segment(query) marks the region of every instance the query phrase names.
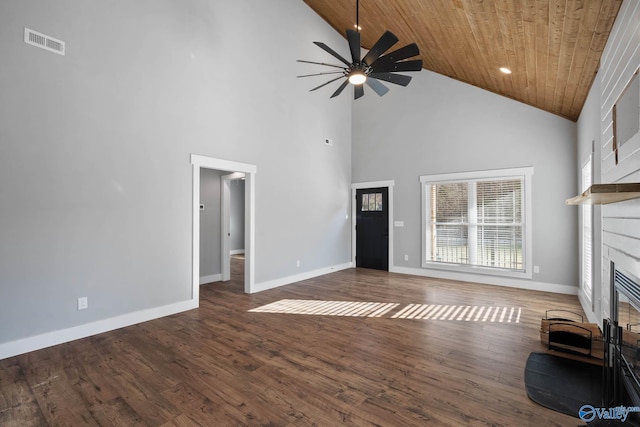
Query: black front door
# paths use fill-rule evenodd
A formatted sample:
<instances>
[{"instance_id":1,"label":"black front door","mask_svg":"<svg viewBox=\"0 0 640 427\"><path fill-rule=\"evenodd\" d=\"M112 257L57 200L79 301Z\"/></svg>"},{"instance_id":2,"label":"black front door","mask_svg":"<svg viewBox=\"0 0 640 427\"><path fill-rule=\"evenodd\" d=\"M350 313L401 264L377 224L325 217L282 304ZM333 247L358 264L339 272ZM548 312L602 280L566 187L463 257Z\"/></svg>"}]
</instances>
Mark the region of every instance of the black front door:
<instances>
[{"instance_id":1,"label":"black front door","mask_svg":"<svg viewBox=\"0 0 640 427\"><path fill-rule=\"evenodd\" d=\"M356 192L356 267L370 268L388 271L388 242L389 238L388 219L388 188L359 189Z\"/></svg>"}]
</instances>

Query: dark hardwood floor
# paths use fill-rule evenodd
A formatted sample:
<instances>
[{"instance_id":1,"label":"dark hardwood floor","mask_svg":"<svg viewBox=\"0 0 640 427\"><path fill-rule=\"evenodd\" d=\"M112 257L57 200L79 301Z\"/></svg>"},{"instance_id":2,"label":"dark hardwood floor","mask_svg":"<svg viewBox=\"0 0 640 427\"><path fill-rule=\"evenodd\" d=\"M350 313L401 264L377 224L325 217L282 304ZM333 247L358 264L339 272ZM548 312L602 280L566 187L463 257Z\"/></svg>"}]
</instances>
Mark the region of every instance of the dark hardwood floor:
<instances>
[{"instance_id":1,"label":"dark hardwood floor","mask_svg":"<svg viewBox=\"0 0 640 427\"><path fill-rule=\"evenodd\" d=\"M352 269L253 295L242 293L241 260L234 259L232 282L202 285L199 309L0 361L0 426L243 426L578 426L581 420L547 410L528 399L524 390L523 371L529 352L544 350L539 341L540 318L549 307L581 311L577 297L416 277L362 269ZM248 311L283 299L398 303L381 317L252 312ZM443 314L447 320L393 318L409 304L433 304L455 306L508 307L507 315L490 318ZM511 307L520 308L520 317L511 316Z\"/></svg>"}]
</instances>

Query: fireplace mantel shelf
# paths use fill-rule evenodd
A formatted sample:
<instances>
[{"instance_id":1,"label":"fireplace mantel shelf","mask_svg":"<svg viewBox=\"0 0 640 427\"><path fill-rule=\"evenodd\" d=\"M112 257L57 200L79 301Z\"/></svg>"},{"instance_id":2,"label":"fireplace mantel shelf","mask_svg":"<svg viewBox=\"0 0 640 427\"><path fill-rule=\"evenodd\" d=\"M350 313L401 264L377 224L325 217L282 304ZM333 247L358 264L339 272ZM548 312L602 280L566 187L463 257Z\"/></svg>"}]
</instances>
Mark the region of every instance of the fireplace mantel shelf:
<instances>
[{"instance_id":1,"label":"fireplace mantel shelf","mask_svg":"<svg viewBox=\"0 0 640 427\"><path fill-rule=\"evenodd\" d=\"M626 183L622 184L595 184L590 187L582 194L566 200L566 205L583 205L587 204L594 205L601 205L624 201L633 199L640 198L640 183Z\"/></svg>"}]
</instances>

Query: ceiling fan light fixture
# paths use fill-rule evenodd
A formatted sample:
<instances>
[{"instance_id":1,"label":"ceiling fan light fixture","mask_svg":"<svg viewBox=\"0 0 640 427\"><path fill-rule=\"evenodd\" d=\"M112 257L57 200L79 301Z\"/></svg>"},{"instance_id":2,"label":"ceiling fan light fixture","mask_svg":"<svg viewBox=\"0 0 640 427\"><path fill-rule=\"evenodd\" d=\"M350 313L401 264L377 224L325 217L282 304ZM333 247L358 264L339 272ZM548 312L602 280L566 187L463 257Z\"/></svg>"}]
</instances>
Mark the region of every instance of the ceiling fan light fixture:
<instances>
[{"instance_id":1,"label":"ceiling fan light fixture","mask_svg":"<svg viewBox=\"0 0 640 427\"><path fill-rule=\"evenodd\" d=\"M324 43L317 41L312 42L344 65L329 64L304 60L297 60L300 62L332 67L334 71L302 75L296 77L307 77L334 74L340 75L309 90L314 91L342 79L341 84L329 98L337 97L351 84L353 88L354 99L360 99L364 94L364 83L379 96L386 94L389 90L382 82L403 86L407 86L411 80L410 76L395 73L404 72L422 71L423 61L419 59L407 60L412 57L419 56L420 52L416 43L412 43L394 51L386 53L389 49L399 41L397 36L387 30L373 45L363 58L361 52L361 39L359 21L359 1L356 0L356 30L346 29L346 35L351 55L350 60L345 58Z\"/></svg>"},{"instance_id":2,"label":"ceiling fan light fixture","mask_svg":"<svg viewBox=\"0 0 640 427\"><path fill-rule=\"evenodd\" d=\"M354 85L361 85L365 83L367 79L367 76L362 72L360 71L351 72L348 78L349 82Z\"/></svg>"}]
</instances>

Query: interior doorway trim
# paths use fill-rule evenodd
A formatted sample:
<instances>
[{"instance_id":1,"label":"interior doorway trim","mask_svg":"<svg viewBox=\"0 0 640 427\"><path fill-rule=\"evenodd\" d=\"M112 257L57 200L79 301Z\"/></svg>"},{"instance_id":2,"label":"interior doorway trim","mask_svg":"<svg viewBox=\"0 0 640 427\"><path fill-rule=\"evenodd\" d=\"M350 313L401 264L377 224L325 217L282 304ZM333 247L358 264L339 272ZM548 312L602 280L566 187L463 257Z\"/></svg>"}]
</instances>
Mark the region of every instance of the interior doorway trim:
<instances>
[{"instance_id":1,"label":"interior doorway trim","mask_svg":"<svg viewBox=\"0 0 640 427\"><path fill-rule=\"evenodd\" d=\"M193 190L192 199L192 290L192 300L199 301L200 250L200 172L202 168L211 169L233 173L237 172L245 174L245 268L244 291L251 294L255 289L255 180L258 166L250 164L214 158L195 154L191 154Z\"/></svg>"},{"instance_id":2,"label":"interior doorway trim","mask_svg":"<svg viewBox=\"0 0 640 427\"><path fill-rule=\"evenodd\" d=\"M394 266L393 261L394 223L393 216L393 188L395 184L395 180L386 180L384 181L378 181L355 183L351 184L352 193L351 200L351 220L352 225L351 242L352 265L356 268L356 205L355 201L356 197L356 193L358 189L380 188L385 187L388 189L388 210L389 214L388 223L389 234L388 245L388 270L391 271Z\"/></svg>"}]
</instances>

